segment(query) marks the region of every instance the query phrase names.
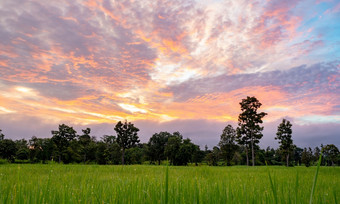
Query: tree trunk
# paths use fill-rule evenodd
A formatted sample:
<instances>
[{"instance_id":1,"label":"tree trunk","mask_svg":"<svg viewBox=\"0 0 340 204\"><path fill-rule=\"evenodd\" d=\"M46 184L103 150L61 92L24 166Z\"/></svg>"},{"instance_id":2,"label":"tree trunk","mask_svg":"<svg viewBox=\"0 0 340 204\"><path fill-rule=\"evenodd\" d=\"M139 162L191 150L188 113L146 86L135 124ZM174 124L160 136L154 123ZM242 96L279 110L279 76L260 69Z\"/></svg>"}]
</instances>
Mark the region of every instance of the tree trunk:
<instances>
[{"instance_id":1,"label":"tree trunk","mask_svg":"<svg viewBox=\"0 0 340 204\"><path fill-rule=\"evenodd\" d=\"M61 154L59 152L59 159L58 163L61 163Z\"/></svg>"},{"instance_id":2,"label":"tree trunk","mask_svg":"<svg viewBox=\"0 0 340 204\"><path fill-rule=\"evenodd\" d=\"M255 166L255 158L254 151L254 147L253 143L254 143L252 139L251 141L252 155L252 166Z\"/></svg>"},{"instance_id":3,"label":"tree trunk","mask_svg":"<svg viewBox=\"0 0 340 204\"><path fill-rule=\"evenodd\" d=\"M122 152L122 165L124 165L124 159L125 153L125 149L123 149Z\"/></svg>"},{"instance_id":4,"label":"tree trunk","mask_svg":"<svg viewBox=\"0 0 340 204\"><path fill-rule=\"evenodd\" d=\"M158 160L158 165L160 165L161 161L162 160Z\"/></svg>"},{"instance_id":5,"label":"tree trunk","mask_svg":"<svg viewBox=\"0 0 340 204\"><path fill-rule=\"evenodd\" d=\"M249 166L249 160L248 151L248 147L246 146L245 145L246 149L246 158L247 166Z\"/></svg>"},{"instance_id":6,"label":"tree trunk","mask_svg":"<svg viewBox=\"0 0 340 204\"><path fill-rule=\"evenodd\" d=\"M288 168L289 164L289 152L286 157L286 165Z\"/></svg>"}]
</instances>

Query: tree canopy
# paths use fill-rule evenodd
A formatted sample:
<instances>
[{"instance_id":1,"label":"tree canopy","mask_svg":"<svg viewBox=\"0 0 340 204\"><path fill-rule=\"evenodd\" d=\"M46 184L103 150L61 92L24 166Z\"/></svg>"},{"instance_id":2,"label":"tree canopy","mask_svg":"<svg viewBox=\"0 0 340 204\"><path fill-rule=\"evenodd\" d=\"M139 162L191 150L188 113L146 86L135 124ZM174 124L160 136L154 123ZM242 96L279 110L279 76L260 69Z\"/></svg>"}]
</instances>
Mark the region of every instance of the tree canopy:
<instances>
[{"instance_id":1,"label":"tree canopy","mask_svg":"<svg viewBox=\"0 0 340 204\"><path fill-rule=\"evenodd\" d=\"M140 142L138 135L138 133L139 129L136 127L130 122L125 121L123 124L120 120L116 125L114 129L116 131L117 135L117 142L120 147L121 147L122 151L122 164L124 165L125 150L129 148L133 147L138 143Z\"/></svg>"},{"instance_id":2,"label":"tree canopy","mask_svg":"<svg viewBox=\"0 0 340 204\"><path fill-rule=\"evenodd\" d=\"M289 120L283 119L279 126L278 127L275 139L278 140L279 140L280 148L280 149L285 156L286 160L286 166L289 166L289 156L291 153L294 147L292 137L292 125Z\"/></svg>"},{"instance_id":3,"label":"tree canopy","mask_svg":"<svg viewBox=\"0 0 340 204\"><path fill-rule=\"evenodd\" d=\"M254 148L256 144L258 144L263 135L262 133L263 127L259 125L263 123L262 118L268 113L262 112L258 112L258 110L262 105L257 98L247 96L247 98L242 100L239 104L240 104L242 112L239 115L238 120L237 137L240 144L245 145L247 151L250 145L252 156L252 165L255 166L255 152ZM248 152L247 154L247 165L249 165Z\"/></svg>"}]
</instances>

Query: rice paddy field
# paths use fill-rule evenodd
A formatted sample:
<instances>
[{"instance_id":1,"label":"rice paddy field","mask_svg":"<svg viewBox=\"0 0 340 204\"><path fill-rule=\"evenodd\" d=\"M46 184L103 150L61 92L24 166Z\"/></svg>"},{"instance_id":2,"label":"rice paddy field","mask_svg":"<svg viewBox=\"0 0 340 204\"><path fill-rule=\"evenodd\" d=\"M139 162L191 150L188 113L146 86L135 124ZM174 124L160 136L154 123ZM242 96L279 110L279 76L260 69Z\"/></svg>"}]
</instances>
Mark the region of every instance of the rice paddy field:
<instances>
[{"instance_id":1,"label":"rice paddy field","mask_svg":"<svg viewBox=\"0 0 340 204\"><path fill-rule=\"evenodd\" d=\"M80 165L36 164L2 164L0 168L0 203L204 203L309 203L315 174L317 167L283 167L273 166L249 167L243 166L225 167L193 166L187 167L134 165L130 166ZM312 203L337 203L340 197L340 167L320 167Z\"/></svg>"}]
</instances>

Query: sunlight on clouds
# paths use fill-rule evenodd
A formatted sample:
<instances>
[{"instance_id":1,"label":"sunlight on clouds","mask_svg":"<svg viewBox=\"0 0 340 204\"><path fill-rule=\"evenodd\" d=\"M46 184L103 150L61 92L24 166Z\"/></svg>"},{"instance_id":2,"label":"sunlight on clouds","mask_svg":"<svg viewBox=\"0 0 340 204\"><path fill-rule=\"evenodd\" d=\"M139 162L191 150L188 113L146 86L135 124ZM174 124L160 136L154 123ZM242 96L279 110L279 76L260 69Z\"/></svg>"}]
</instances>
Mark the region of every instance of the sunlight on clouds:
<instances>
[{"instance_id":1,"label":"sunlight on clouds","mask_svg":"<svg viewBox=\"0 0 340 204\"><path fill-rule=\"evenodd\" d=\"M17 91L25 93L31 93L32 92L31 89L24 87L19 87L15 88Z\"/></svg>"},{"instance_id":2,"label":"sunlight on clouds","mask_svg":"<svg viewBox=\"0 0 340 204\"><path fill-rule=\"evenodd\" d=\"M10 113L14 113L17 111L10 110L4 107L0 106L0 114L6 114Z\"/></svg>"},{"instance_id":3,"label":"sunlight on clouds","mask_svg":"<svg viewBox=\"0 0 340 204\"><path fill-rule=\"evenodd\" d=\"M120 103L121 104L118 104L120 107L132 113L140 112L141 113L147 113L148 111L137 107L133 105Z\"/></svg>"},{"instance_id":4,"label":"sunlight on clouds","mask_svg":"<svg viewBox=\"0 0 340 204\"><path fill-rule=\"evenodd\" d=\"M306 115L307 116L297 117L295 122L298 124L302 125L311 124L315 124L332 123L340 123L340 115Z\"/></svg>"},{"instance_id":5,"label":"sunlight on clouds","mask_svg":"<svg viewBox=\"0 0 340 204\"><path fill-rule=\"evenodd\" d=\"M157 61L154 70L150 75L152 79L160 84L168 85L179 84L188 80L192 78L198 77L200 75L197 70L192 69L183 67L182 66L181 64L172 64L162 63L161 61Z\"/></svg>"}]
</instances>

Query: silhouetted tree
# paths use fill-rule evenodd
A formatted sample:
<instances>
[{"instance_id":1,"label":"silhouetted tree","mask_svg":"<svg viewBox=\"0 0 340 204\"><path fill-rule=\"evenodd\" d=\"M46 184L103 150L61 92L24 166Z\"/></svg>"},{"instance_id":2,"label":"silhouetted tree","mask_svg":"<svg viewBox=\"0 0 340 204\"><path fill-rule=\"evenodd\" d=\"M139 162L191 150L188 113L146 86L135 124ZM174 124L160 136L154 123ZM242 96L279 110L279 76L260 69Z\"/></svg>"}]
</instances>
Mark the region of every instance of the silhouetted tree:
<instances>
[{"instance_id":1,"label":"silhouetted tree","mask_svg":"<svg viewBox=\"0 0 340 204\"><path fill-rule=\"evenodd\" d=\"M301 159L302 163L304 163L306 167L309 167L310 166L312 161L313 161L313 153L311 148L309 147L308 149L306 148L305 147L302 153Z\"/></svg>"},{"instance_id":2,"label":"silhouetted tree","mask_svg":"<svg viewBox=\"0 0 340 204\"><path fill-rule=\"evenodd\" d=\"M206 160L208 164L208 165L213 166L217 166L218 164L219 158L220 160L220 155L221 153L219 148L215 146L214 146L212 151L206 155Z\"/></svg>"},{"instance_id":3,"label":"silhouetted tree","mask_svg":"<svg viewBox=\"0 0 340 204\"><path fill-rule=\"evenodd\" d=\"M192 162L192 155L194 155L196 150L197 150L196 145L193 144L189 138L182 140L182 142L180 145L179 151L177 153L176 158L175 165L186 165L190 162Z\"/></svg>"},{"instance_id":4,"label":"silhouetted tree","mask_svg":"<svg viewBox=\"0 0 340 204\"><path fill-rule=\"evenodd\" d=\"M195 164L197 167L199 162L200 164L203 160L205 156L205 151L200 150L200 147L198 145L194 145L194 150L192 156L192 162L195 163Z\"/></svg>"},{"instance_id":5,"label":"silhouetted tree","mask_svg":"<svg viewBox=\"0 0 340 204\"><path fill-rule=\"evenodd\" d=\"M236 140L236 132L232 126L231 125L227 125L224 129L220 137L220 141L218 145L219 145L222 155L223 159L225 160L227 165L230 166L231 164L231 160L233 159L234 155L235 152L238 146L237 146L235 142Z\"/></svg>"},{"instance_id":6,"label":"silhouetted tree","mask_svg":"<svg viewBox=\"0 0 340 204\"><path fill-rule=\"evenodd\" d=\"M32 137L29 141L29 158L31 162L38 162L43 161L41 162L45 163L45 161L53 159L52 158L56 152L58 157L58 153L56 151L55 153L56 147L52 139L48 138L37 138L36 136L32 136Z\"/></svg>"},{"instance_id":7,"label":"silhouetted tree","mask_svg":"<svg viewBox=\"0 0 340 204\"><path fill-rule=\"evenodd\" d=\"M29 153L28 144L27 140L23 139L19 140L17 140L15 141L17 150L16 154L16 158L20 160L27 160L29 156Z\"/></svg>"},{"instance_id":8,"label":"silhouetted tree","mask_svg":"<svg viewBox=\"0 0 340 204\"><path fill-rule=\"evenodd\" d=\"M175 165L177 165L177 161L176 156L177 158L177 152L178 154L182 141L182 135L178 132L174 132L168 139L168 141L165 147L165 154L169 160L170 164Z\"/></svg>"},{"instance_id":9,"label":"silhouetted tree","mask_svg":"<svg viewBox=\"0 0 340 204\"><path fill-rule=\"evenodd\" d=\"M129 124L126 120L123 124L120 120L116 125L114 129L116 131L117 135L117 142L121 148L122 152L122 165L124 165L124 162L125 150L129 148L133 147L138 143L139 143L138 133L139 129L136 127L130 121Z\"/></svg>"},{"instance_id":10,"label":"silhouetted tree","mask_svg":"<svg viewBox=\"0 0 340 204\"><path fill-rule=\"evenodd\" d=\"M320 154L321 152L321 150L318 146L316 147L315 147L313 151L313 155L314 159L313 159L316 163L319 159Z\"/></svg>"},{"instance_id":11,"label":"silhouetted tree","mask_svg":"<svg viewBox=\"0 0 340 204\"><path fill-rule=\"evenodd\" d=\"M121 162L121 158L122 154L121 153L121 149L118 143L117 144L117 140L116 136L110 135L104 135L102 139L106 146L106 148L104 152L104 155L107 163L110 164L118 164Z\"/></svg>"},{"instance_id":12,"label":"silhouetted tree","mask_svg":"<svg viewBox=\"0 0 340 204\"><path fill-rule=\"evenodd\" d=\"M3 140L5 135L3 134L1 128L0 130L0 141Z\"/></svg>"},{"instance_id":13,"label":"silhouetted tree","mask_svg":"<svg viewBox=\"0 0 340 204\"><path fill-rule=\"evenodd\" d=\"M161 162L161 161L165 159L166 159L165 156L164 150L165 152L165 146L168 141L168 138L171 137L171 134L167 132L162 132L158 133L155 133L149 140L148 144L148 149L147 153L149 158L151 162L157 161L158 163L159 166Z\"/></svg>"},{"instance_id":14,"label":"silhouetted tree","mask_svg":"<svg viewBox=\"0 0 340 204\"><path fill-rule=\"evenodd\" d=\"M291 153L294 147L292 137L292 125L289 120L283 119L281 124L278 127L275 139L278 140L279 140L280 147L279 147L281 151L285 157L286 161L286 165L288 168L289 164L289 156Z\"/></svg>"},{"instance_id":15,"label":"silhouetted tree","mask_svg":"<svg viewBox=\"0 0 340 204\"><path fill-rule=\"evenodd\" d=\"M82 130L83 134L79 136L79 140L80 148L81 148L80 152L82 155L83 162L84 164L87 160L87 157L89 153L90 149L90 143L92 142L90 134L91 130L90 128L87 128Z\"/></svg>"},{"instance_id":16,"label":"silhouetted tree","mask_svg":"<svg viewBox=\"0 0 340 204\"><path fill-rule=\"evenodd\" d=\"M263 126L262 128L259 124L263 123L262 118L268 113L262 112L258 113L257 111L262 105L255 97L251 97L247 96L247 98L242 100L240 103L242 113L239 114L238 121L237 136L239 144L245 145L246 149L247 161L247 165L249 165L248 152L248 148L250 144L252 156L252 165L255 166L255 150L254 148L256 144L258 144L263 135L262 134Z\"/></svg>"},{"instance_id":17,"label":"silhouetted tree","mask_svg":"<svg viewBox=\"0 0 340 204\"><path fill-rule=\"evenodd\" d=\"M52 135L52 140L56 146L58 155L58 160L59 164L61 162L63 153L66 153L63 151L66 151L69 146L70 142L71 141L75 139L77 135L76 136L76 131L72 128L74 127L70 127L64 124L60 125L59 124L59 129L58 131L54 131L52 130L51 132L53 136Z\"/></svg>"},{"instance_id":18,"label":"silhouetted tree","mask_svg":"<svg viewBox=\"0 0 340 204\"><path fill-rule=\"evenodd\" d=\"M99 164L107 164L107 160L105 156L106 147L107 147L105 143L103 141L99 141L97 144L96 153L95 151L96 162Z\"/></svg>"},{"instance_id":19,"label":"silhouetted tree","mask_svg":"<svg viewBox=\"0 0 340 204\"><path fill-rule=\"evenodd\" d=\"M322 150L324 159L325 159L326 164L330 166L330 165L334 166L337 161L339 153L339 149L333 144L329 144L325 146L324 146Z\"/></svg>"},{"instance_id":20,"label":"silhouetted tree","mask_svg":"<svg viewBox=\"0 0 340 204\"><path fill-rule=\"evenodd\" d=\"M15 161L16 151L17 153L17 148L15 142L10 139L4 139L0 141L0 157L1 157L8 160L9 162L13 162Z\"/></svg>"},{"instance_id":21,"label":"silhouetted tree","mask_svg":"<svg viewBox=\"0 0 340 204\"><path fill-rule=\"evenodd\" d=\"M294 160L296 165L301 165L302 161L301 162L303 149L299 147L295 147L293 153Z\"/></svg>"}]
</instances>

